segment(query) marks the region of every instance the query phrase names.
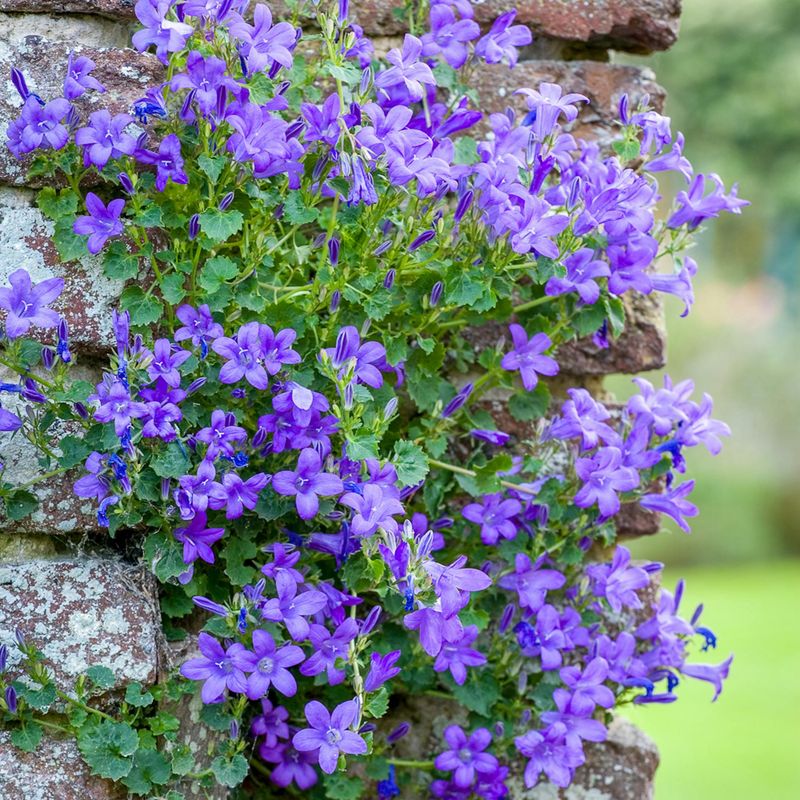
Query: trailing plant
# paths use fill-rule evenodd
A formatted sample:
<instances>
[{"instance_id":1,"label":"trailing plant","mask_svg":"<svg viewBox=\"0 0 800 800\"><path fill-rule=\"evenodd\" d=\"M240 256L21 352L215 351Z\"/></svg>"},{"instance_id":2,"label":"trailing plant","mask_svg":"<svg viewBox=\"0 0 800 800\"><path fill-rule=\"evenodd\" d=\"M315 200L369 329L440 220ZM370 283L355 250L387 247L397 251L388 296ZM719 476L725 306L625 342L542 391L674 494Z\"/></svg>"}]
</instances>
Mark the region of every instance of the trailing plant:
<instances>
[{"instance_id":1,"label":"trailing plant","mask_svg":"<svg viewBox=\"0 0 800 800\"><path fill-rule=\"evenodd\" d=\"M122 782L133 795L178 799L186 785L241 787L242 796L394 797L406 786L410 796L501 798L518 770L529 788L542 779L566 787L584 760L584 743L604 740L613 709L625 703L670 703L683 676L711 682L717 696L731 664L695 665L689 655L717 644L710 630L679 613L682 590L656 592L660 564L637 566L616 539L614 519L624 505L665 513L686 530L695 513L683 455L700 444L716 455L728 430L689 381L655 387L642 378L626 405L612 409L578 386L553 406L546 379L558 375L560 345L586 335L604 349L626 328L625 297L665 291L693 304L691 236L704 220L745 205L715 175L695 174L666 116L620 97L618 133L610 149L567 132L587 98L550 84L520 89L529 112L483 115L468 81L486 63L513 65L531 33L507 12L482 36L467 2L439 2L406 9L411 34L382 60L340 5L291 3L291 20L275 22L265 5L140 0L134 46L162 59L166 76L126 113L83 112L83 94L103 91L86 56L70 58L62 98L40 98L14 70L23 109L8 130L8 145L45 184L37 199L64 262L94 253L107 276L128 282L113 320L114 349L97 385L73 377L68 325L50 307L64 287L60 277L34 283L25 270L14 271L0 298L6 316L0 363L13 378L4 383L0 427L11 440L28 439L40 453L41 481L82 466L74 493L97 502L97 518L112 538L129 531L158 580L165 631L174 641L196 635L199 653L161 686L130 685L112 705L95 702L116 680L107 667L93 667L69 693L59 688L40 652L24 636L0 653L5 692L2 718L17 746L32 751L46 730L72 734L93 773ZM401 758L405 711L415 694L459 706L466 722L446 728L439 752L422 761ZM205 706L201 722L217 734L217 750L206 764L187 745L173 708L198 691ZM22 486L3 480L0 491L8 517L18 520L36 509L35 479ZM658 172L682 174L688 184L659 215ZM33 328L56 331L44 345L30 337Z\"/></svg>"}]
</instances>

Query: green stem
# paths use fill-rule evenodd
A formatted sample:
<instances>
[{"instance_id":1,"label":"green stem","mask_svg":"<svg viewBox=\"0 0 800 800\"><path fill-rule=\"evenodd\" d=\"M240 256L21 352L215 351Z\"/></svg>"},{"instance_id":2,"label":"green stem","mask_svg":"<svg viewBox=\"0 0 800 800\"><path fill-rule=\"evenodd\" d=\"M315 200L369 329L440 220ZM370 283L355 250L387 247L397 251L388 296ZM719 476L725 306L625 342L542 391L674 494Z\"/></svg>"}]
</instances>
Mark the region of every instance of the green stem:
<instances>
[{"instance_id":1,"label":"green stem","mask_svg":"<svg viewBox=\"0 0 800 800\"><path fill-rule=\"evenodd\" d=\"M17 486L16 489L23 489L66 472L70 468L63 467L41 474L36 477Z\"/></svg>"},{"instance_id":2,"label":"green stem","mask_svg":"<svg viewBox=\"0 0 800 800\"><path fill-rule=\"evenodd\" d=\"M547 303L555 299L555 298L547 295L542 296L542 297L523 303L519 305L513 306L513 312L516 313L523 312Z\"/></svg>"},{"instance_id":3,"label":"green stem","mask_svg":"<svg viewBox=\"0 0 800 800\"><path fill-rule=\"evenodd\" d=\"M434 459L429 459L429 465L471 478L476 478L477 474L472 470L444 462ZM500 485L506 488L513 489L521 493L535 495L535 491L524 486L508 481L500 480Z\"/></svg>"},{"instance_id":4,"label":"green stem","mask_svg":"<svg viewBox=\"0 0 800 800\"><path fill-rule=\"evenodd\" d=\"M429 770L434 768L434 761L412 760L391 758L387 759L387 763L391 765L402 767Z\"/></svg>"},{"instance_id":5,"label":"green stem","mask_svg":"<svg viewBox=\"0 0 800 800\"><path fill-rule=\"evenodd\" d=\"M114 722L116 721L113 716L92 707L70 696L64 692L57 690L57 696L66 702L89 713L96 715L104 719Z\"/></svg>"}]
</instances>

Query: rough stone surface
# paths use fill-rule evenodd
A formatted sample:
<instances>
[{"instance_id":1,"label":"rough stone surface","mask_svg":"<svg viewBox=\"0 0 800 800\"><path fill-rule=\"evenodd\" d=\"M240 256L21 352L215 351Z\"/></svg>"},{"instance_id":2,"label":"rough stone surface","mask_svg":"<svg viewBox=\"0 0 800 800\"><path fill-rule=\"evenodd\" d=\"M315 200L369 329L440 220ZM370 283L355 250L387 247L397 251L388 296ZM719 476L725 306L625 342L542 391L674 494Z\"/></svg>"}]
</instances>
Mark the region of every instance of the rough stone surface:
<instances>
[{"instance_id":1,"label":"rough stone surface","mask_svg":"<svg viewBox=\"0 0 800 800\"><path fill-rule=\"evenodd\" d=\"M633 108L645 94L650 96L650 104L657 109L662 109L666 91L655 82L655 77L651 69L593 61L565 61L536 59L520 62L510 71L506 65L487 65L474 72L471 81L479 93L479 108L488 112L500 112L510 106L521 114L527 111L524 97L513 93L519 88L536 88L542 81L562 85L565 93L577 92L589 98L589 104L584 104L577 121L569 130L578 137L596 139L605 145L617 130L619 98L627 92Z\"/></svg>"},{"instance_id":2,"label":"rough stone surface","mask_svg":"<svg viewBox=\"0 0 800 800\"><path fill-rule=\"evenodd\" d=\"M586 376L595 375L605 375L617 373L630 374L662 368L666 362L666 334L663 304L658 294L643 295L636 293L627 293L623 298L626 310L626 326L619 338L606 349L598 348L589 337L562 345L556 355L562 374Z\"/></svg>"},{"instance_id":3,"label":"rough stone surface","mask_svg":"<svg viewBox=\"0 0 800 800\"><path fill-rule=\"evenodd\" d=\"M9 664L13 673L17 651L13 645L16 628L37 646L52 670L57 684L65 691L70 690L75 678L91 666L101 665L113 670L118 686L134 681L150 684L156 679L160 620L152 579L141 570L111 559L89 557L58 560L39 559L0 565L0 642L9 645Z\"/></svg>"},{"instance_id":4,"label":"rough stone surface","mask_svg":"<svg viewBox=\"0 0 800 800\"><path fill-rule=\"evenodd\" d=\"M34 195L32 191L0 187L0 284L8 285L8 276L17 269L26 268L35 283L53 277L62 277L65 282L63 293L52 307L68 321L72 349L81 354L100 354L113 342L111 312L116 306L124 283L106 278L103 274L100 258L87 255L79 261L62 263L52 240L53 225L34 205ZM53 342L54 331L32 331L40 341Z\"/></svg>"},{"instance_id":5,"label":"rough stone surface","mask_svg":"<svg viewBox=\"0 0 800 800\"><path fill-rule=\"evenodd\" d=\"M93 74L108 90L105 94L89 92L74 103L85 120L94 109L107 108L113 113L128 111L131 104L148 88L163 79L163 67L153 54L140 54L130 48L129 30L127 26L100 19L52 17L44 15L0 15L0 74L8 76L13 65L19 67L25 75L29 88L46 100L60 96L69 52L85 55L95 61L97 68ZM9 122L18 115L22 100L7 77L0 88L0 131L4 135ZM0 148L0 183L24 184L26 169L24 162L17 161L3 144Z\"/></svg>"},{"instance_id":6,"label":"rough stone surface","mask_svg":"<svg viewBox=\"0 0 800 800\"><path fill-rule=\"evenodd\" d=\"M135 19L135 0L0 0L0 11L13 13L28 12L54 14L76 14L97 15L114 20L127 19L131 20Z\"/></svg>"},{"instance_id":7,"label":"rough stone surface","mask_svg":"<svg viewBox=\"0 0 800 800\"><path fill-rule=\"evenodd\" d=\"M45 736L34 753L24 753L11 744L9 731L0 730L0 799L5 800L123 800L127 795L120 786L91 775L88 766L82 761L75 741L71 739L59 739Z\"/></svg>"}]
</instances>

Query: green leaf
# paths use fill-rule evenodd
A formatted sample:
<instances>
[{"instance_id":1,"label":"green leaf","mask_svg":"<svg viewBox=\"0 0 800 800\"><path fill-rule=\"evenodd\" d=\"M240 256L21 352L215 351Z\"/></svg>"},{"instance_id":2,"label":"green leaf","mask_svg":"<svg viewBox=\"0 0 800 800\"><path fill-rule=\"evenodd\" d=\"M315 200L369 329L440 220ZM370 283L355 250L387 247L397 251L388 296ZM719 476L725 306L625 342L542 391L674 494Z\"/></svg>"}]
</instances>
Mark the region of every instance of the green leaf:
<instances>
[{"instance_id":1,"label":"green leaf","mask_svg":"<svg viewBox=\"0 0 800 800\"><path fill-rule=\"evenodd\" d=\"M238 754L229 760L221 756L215 758L210 767L215 776L220 783L230 788L238 786L244 779L248 773L249 767L247 760L242 755Z\"/></svg>"},{"instance_id":2,"label":"green leaf","mask_svg":"<svg viewBox=\"0 0 800 800\"><path fill-rule=\"evenodd\" d=\"M208 260L205 264L200 274L199 281L200 286L206 291L211 294L216 293L225 281L235 278L239 273L239 265L229 258L222 256L218 256Z\"/></svg>"},{"instance_id":3,"label":"green leaf","mask_svg":"<svg viewBox=\"0 0 800 800\"><path fill-rule=\"evenodd\" d=\"M217 244L222 243L241 230L244 219L242 213L236 210L220 211L216 209L208 209L199 215L200 228L212 242Z\"/></svg>"},{"instance_id":4,"label":"green leaf","mask_svg":"<svg viewBox=\"0 0 800 800\"><path fill-rule=\"evenodd\" d=\"M364 709L367 714L374 718L381 718L387 713L389 705L389 693L385 686L382 686L379 691L366 701Z\"/></svg>"},{"instance_id":5,"label":"green leaf","mask_svg":"<svg viewBox=\"0 0 800 800\"><path fill-rule=\"evenodd\" d=\"M180 303L186 295L186 291L184 287L185 277L181 274L176 272L164 276L159 285L162 295L167 302L172 305L176 305Z\"/></svg>"},{"instance_id":6,"label":"green leaf","mask_svg":"<svg viewBox=\"0 0 800 800\"><path fill-rule=\"evenodd\" d=\"M325 796L331 800L357 800L361 797L365 787L363 781L356 776L349 776L341 772L336 772L332 774L324 776Z\"/></svg>"},{"instance_id":7,"label":"green leaf","mask_svg":"<svg viewBox=\"0 0 800 800\"><path fill-rule=\"evenodd\" d=\"M479 162L480 158L477 152L477 146L475 140L467 136L460 136L455 140L454 157L454 163L460 165L471 165Z\"/></svg>"},{"instance_id":8,"label":"green leaf","mask_svg":"<svg viewBox=\"0 0 800 800\"><path fill-rule=\"evenodd\" d=\"M423 481L429 471L428 460L422 448L408 440L400 440L395 444L393 456L391 460L396 469L398 477L403 486L410 486L415 485Z\"/></svg>"},{"instance_id":9,"label":"green leaf","mask_svg":"<svg viewBox=\"0 0 800 800\"><path fill-rule=\"evenodd\" d=\"M162 226L162 214L160 206L153 202L149 202L135 216L133 220L136 224L146 228L154 228Z\"/></svg>"},{"instance_id":10,"label":"green leaf","mask_svg":"<svg viewBox=\"0 0 800 800\"><path fill-rule=\"evenodd\" d=\"M126 281L138 276L140 267L139 256L129 252L124 242L114 240L106 249L103 256L103 269L106 276L112 279Z\"/></svg>"},{"instance_id":11,"label":"green leaf","mask_svg":"<svg viewBox=\"0 0 800 800\"><path fill-rule=\"evenodd\" d=\"M615 151L620 157L621 161L626 162L639 157L641 147L640 142L636 139L632 137L624 140L614 142L612 146Z\"/></svg>"},{"instance_id":12,"label":"green leaf","mask_svg":"<svg viewBox=\"0 0 800 800\"><path fill-rule=\"evenodd\" d=\"M26 701L27 704L39 711L47 711L56 699L56 689L54 684L50 683L46 684L38 689L16 682L14 686L19 696Z\"/></svg>"},{"instance_id":13,"label":"green leaf","mask_svg":"<svg viewBox=\"0 0 800 800\"><path fill-rule=\"evenodd\" d=\"M200 713L200 720L212 730L217 732L228 731L234 718L226 709L225 704L219 703L202 706Z\"/></svg>"},{"instance_id":14,"label":"green leaf","mask_svg":"<svg viewBox=\"0 0 800 800\"><path fill-rule=\"evenodd\" d=\"M485 717L489 715L494 704L500 699L501 695L498 683L491 673L485 670L477 671L472 670L466 684L460 686L456 685L453 690L456 699L467 708Z\"/></svg>"},{"instance_id":15,"label":"green leaf","mask_svg":"<svg viewBox=\"0 0 800 800\"><path fill-rule=\"evenodd\" d=\"M178 478L185 474L189 467L189 462L188 457L182 445L176 441L172 441L164 450L151 460L150 466L157 475L162 478Z\"/></svg>"},{"instance_id":16,"label":"green leaf","mask_svg":"<svg viewBox=\"0 0 800 800\"><path fill-rule=\"evenodd\" d=\"M584 307L573 319L572 324L579 336L586 336L595 332L601 327L606 318L606 310L603 303L597 303L593 305Z\"/></svg>"},{"instance_id":17,"label":"green leaf","mask_svg":"<svg viewBox=\"0 0 800 800\"><path fill-rule=\"evenodd\" d=\"M70 189L63 189L59 192L50 186L46 186L38 192L36 200L38 206L44 215L54 221L58 221L68 217L76 215L78 208L78 196Z\"/></svg>"},{"instance_id":18,"label":"green leaf","mask_svg":"<svg viewBox=\"0 0 800 800\"><path fill-rule=\"evenodd\" d=\"M546 414L549 408L551 399L549 389L540 381L532 392L521 392L514 395L509 399L508 406L510 414L515 419L522 422L531 421L540 418Z\"/></svg>"},{"instance_id":19,"label":"green leaf","mask_svg":"<svg viewBox=\"0 0 800 800\"><path fill-rule=\"evenodd\" d=\"M235 535L231 532L226 538L221 552L226 564L225 572L235 586L243 586L249 583L255 577L255 569L244 562L254 558L258 553L258 547L253 541L248 539L243 534Z\"/></svg>"},{"instance_id":20,"label":"green leaf","mask_svg":"<svg viewBox=\"0 0 800 800\"><path fill-rule=\"evenodd\" d=\"M169 761L159 751L152 749L139 749L134 756L132 769L122 782L133 792L139 794L149 793L153 785L161 785L167 782L171 774L171 767Z\"/></svg>"},{"instance_id":21,"label":"green leaf","mask_svg":"<svg viewBox=\"0 0 800 800\"><path fill-rule=\"evenodd\" d=\"M445 283L447 304L459 306L472 306L486 294L490 292L491 280L483 276L479 270L473 269L465 270L460 264L449 271Z\"/></svg>"},{"instance_id":22,"label":"green leaf","mask_svg":"<svg viewBox=\"0 0 800 800\"><path fill-rule=\"evenodd\" d=\"M6 514L9 519L15 521L20 520L30 515L38 506L39 502L36 496L27 490L14 490L5 496L4 501Z\"/></svg>"},{"instance_id":23,"label":"green leaf","mask_svg":"<svg viewBox=\"0 0 800 800\"><path fill-rule=\"evenodd\" d=\"M195 766L195 758L188 746L178 746L172 753L172 772L178 775L185 775L194 770Z\"/></svg>"},{"instance_id":24,"label":"green leaf","mask_svg":"<svg viewBox=\"0 0 800 800\"><path fill-rule=\"evenodd\" d=\"M85 725L78 733L77 742L84 759L94 774L114 780L119 780L128 775L133 766L133 755L138 747L138 737L134 729L127 723L105 720Z\"/></svg>"},{"instance_id":25,"label":"green leaf","mask_svg":"<svg viewBox=\"0 0 800 800\"><path fill-rule=\"evenodd\" d=\"M303 204L302 198L299 192L291 192L286 199L284 206L284 216L291 225L301 225L318 219L318 210L315 208L310 208Z\"/></svg>"},{"instance_id":26,"label":"green leaf","mask_svg":"<svg viewBox=\"0 0 800 800\"><path fill-rule=\"evenodd\" d=\"M71 468L83 463L92 451L91 447L87 445L83 439L73 435L67 435L59 440L59 447L61 454L58 461L61 466L67 468Z\"/></svg>"},{"instance_id":27,"label":"green leaf","mask_svg":"<svg viewBox=\"0 0 800 800\"><path fill-rule=\"evenodd\" d=\"M182 557L182 549L173 537L159 531L148 536L144 543L143 550L143 556L156 576L160 581L165 582L183 573L187 569Z\"/></svg>"},{"instance_id":28,"label":"green leaf","mask_svg":"<svg viewBox=\"0 0 800 800\"><path fill-rule=\"evenodd\" d=\"M25 752L33 752L36 748L41 740L43 735L43 727L34 721L26 721L21 728L12 731L10 738L13 745Z\"/></svg>"},{"instance_id":29,"label":"green leaf","mask_svg":"<svg viewBox=\"0 0 800 800\"><path fill-rule=\"evenodd\" d=\"M603 298L603 303L614 335L619 336L623 331L625 327L626 315L624 305L621 299L615 296L607 296Z\"/></svg>"},{"instance_id":30,"label":"green leaf","mask_svg":"<svg viewBox=\"0 0 800 800\"><path fill-rule=\"evenodd\" d=\"M120 299L120 304L123 310L129 310L132 325L140 327L150 326L161 320L163 313L163 306L161 302L151 295L147 295L139 286L129 286L123 292Z\"/></svg>"},{"instance_id":31,"label":"green leaf","mask_svg":"<svg viewBox=\"0 0 800 800\"><path fill-rule=\"evenodd\" d=\"M214 157L206 155L200 155L196 161L201 169L208 177L213 184L217 182L226 162L225 156L218 156Z\"/></svg>"},{"instance_id":32,"label":"green leaf","mask_svg":"<svg viewBox=\"0 0 800 800\"><path fill-rule=\"evenodd\" d=\"M348 458L355 461L378 458L377 440L374 434L363 434L347 440L346 445Z\"/></svg>"},{"instance_id":33,"label":"green leaf","mask_svg":"<svg viewBox=\"0 0 800 800\"><path fill-rule=\"evenodd\" d=\"M54 226L53 241L62 260L66 262L77 260L88 255L87 243L88 237L75 234L72 227L73 219L71 216L57 219Z\"/></svg>"},{"instance_id":34,"label":"green leaf","mask_svg":"<svg viewBox=\"0 0 800 800\"><path fill-rule=\"evenodd\" d=\"M280 518L286 515L294 508L294 498L278 495L273 491L262 491L259 496L255 509L254 509L257 516L267 521L272 521Z\"/></svg>"},{"instance_id":35,"label":"green leaf","mask_svg":"<svg viewBox=\"0 0 800 800\"><path fill-rule=\"evenodd\" d=\"M142 692L142 684L135 682L130 684L126 687L125 698L125 702L130 705L138 708L148 706L154 702L154 695L149 691Z\"/></svg>"},{"instance_id":36,"label":"green leaf","mask_svg":"<svg viewBox=\"0 0 800 800\"><path fill-rule=\"evenodd\" d=\"M325 68L329 75L349 85L353 85L359 82L361 77L361 70L354 64L350 63L346 63L342 65L326 64Z\"/></svg>"},{"instance_id":37,"label":"green leaf","mask_svg":"<svg viewBox=\"0 0 800 800\"><path fill-rule=\"evenodd\" d=\"M98 689L108 689L114 686L116 681L113 671L108 667L100 665L90 666L86 671L86 676Z\"/></svg>"}]
</instances>

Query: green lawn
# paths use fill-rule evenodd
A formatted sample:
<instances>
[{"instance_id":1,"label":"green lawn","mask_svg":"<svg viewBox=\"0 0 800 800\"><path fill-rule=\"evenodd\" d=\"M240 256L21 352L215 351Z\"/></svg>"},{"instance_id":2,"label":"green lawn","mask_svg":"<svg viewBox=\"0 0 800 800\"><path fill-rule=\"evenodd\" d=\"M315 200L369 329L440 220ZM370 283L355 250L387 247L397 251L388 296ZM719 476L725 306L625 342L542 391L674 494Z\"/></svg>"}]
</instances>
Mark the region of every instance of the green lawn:
<instances>
[{"instance_id":1,"label":"green lawn","mask_svg":"<svg viewBox=\"0 0 800 800\"><path fill-rule=\"evenodd\" d=\"M714 663L733 652L735 656L725 691L716 703L711 704L711 686L694 681L679 686L680 700L671 706L633 707L627 715L655 739L661 749L662 761L657 780L656 800L798 800L800 796L800 562L789 560L770 564L693 568L682 571L688 584L682 609L687 616L699 601L705 604L703 622L714 630L719 640L717 651L712 653ZM673 573L667 576L667 586L671 589L677 576Z\"/></svg>"}]
</instances>

